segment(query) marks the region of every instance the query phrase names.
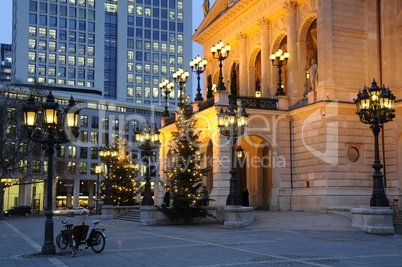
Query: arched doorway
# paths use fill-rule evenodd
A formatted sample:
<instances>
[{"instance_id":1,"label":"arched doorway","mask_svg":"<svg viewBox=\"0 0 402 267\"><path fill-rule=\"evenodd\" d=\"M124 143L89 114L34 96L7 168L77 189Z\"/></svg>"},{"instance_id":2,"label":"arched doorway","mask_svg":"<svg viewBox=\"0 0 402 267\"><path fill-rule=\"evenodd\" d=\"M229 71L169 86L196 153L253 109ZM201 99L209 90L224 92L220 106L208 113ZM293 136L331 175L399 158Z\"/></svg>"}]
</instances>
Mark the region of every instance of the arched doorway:
<instances>
[{"instance_id":1,"label":"arched doorway","mask_svg":"<svg viewBox=\"0 0 402 267\"><path fill-rule=\"evenodd\" d=\"M238 168L239 174L238 174L240 186L244 186L242 190L247 186L249 193L249 198L250 206L260 209L269 209L272 189L272 151L267 141L257 136L247 136L242 139L242 145L245 155L244 171L242 168ZM241 183L245 182L245 186Z\"/></svg>"}]
</instances>

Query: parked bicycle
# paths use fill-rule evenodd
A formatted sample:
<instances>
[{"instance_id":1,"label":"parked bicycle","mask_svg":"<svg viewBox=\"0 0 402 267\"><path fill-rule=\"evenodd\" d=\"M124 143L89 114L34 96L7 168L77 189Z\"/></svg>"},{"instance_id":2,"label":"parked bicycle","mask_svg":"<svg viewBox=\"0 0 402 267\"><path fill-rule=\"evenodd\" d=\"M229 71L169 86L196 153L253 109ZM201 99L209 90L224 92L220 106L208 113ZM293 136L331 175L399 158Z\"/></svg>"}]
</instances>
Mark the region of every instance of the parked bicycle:
<instances>
[{"instance_id":1,"label":"parked bicycle","mask_svg":"<svg viewBox=\"0 0 402 267\"><path fill-rule=\"evenodd\" d=\"M104 233L105 229L96 228L100 221L98 220L92 220L93 227L88 237L89 226L85 224L85 218L91 214L83 215L83 220L82 225L73 226L72 224L67 224L69 215L66 219L62 221L63 225L66 229L61 231L61 232L56 238L56 243L59 248L62 252L70 252L75 256L77 250L79 249L80 245L86 245L85 250L89 247L96 253L101 253L105 246L106 237Z\"/></svg>"},{"instance_id":2,"label":"parked bicycle","mask_svg":"<svg viewBox=\"0 0 402 267\"><path fill-rule=\"evenodd\" d=\"M75 257L76 251L76 246L74 238L73 229L74 224L69 224L67 223L70 216L71 215L68 215L65 220L62 221L62 223L65 228L64 230L61 230L61 232L56 238L56 243L59 248L63 253L67 252L71 252Z\"/></svg>"}]
</instances>

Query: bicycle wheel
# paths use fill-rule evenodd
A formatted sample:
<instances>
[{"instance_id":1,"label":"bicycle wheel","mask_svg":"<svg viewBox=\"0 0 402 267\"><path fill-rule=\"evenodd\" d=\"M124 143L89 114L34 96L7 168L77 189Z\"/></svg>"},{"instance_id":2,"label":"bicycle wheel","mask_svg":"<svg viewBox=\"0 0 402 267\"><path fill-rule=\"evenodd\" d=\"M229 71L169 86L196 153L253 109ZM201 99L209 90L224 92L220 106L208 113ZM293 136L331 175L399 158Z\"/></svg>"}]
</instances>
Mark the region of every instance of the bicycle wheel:
<instances>
[{"instance_id":1,"label":"bicycle wheel","mask_svg":"<svg viewBox=\"0 0 402 267\"><path fill-rule=\"evenodd\" d=\"M96 253L101 253L103 250L105 246L105 239L104 235L100 232L94 232L94 233L91 238L91 246L92 250Z\"/></svg>"},{"instance_id":2,"label":"bicycle wheel","mask_svg":"<svg viewBox=\"0 0 402 267\"><path fill-rule=\"evenodd\" d=\"M62 252L66 252L66 250L68 245L68 241L62 233L60 233L56 238L56 243L58 247Z\"/></svg>"}]
</instances>

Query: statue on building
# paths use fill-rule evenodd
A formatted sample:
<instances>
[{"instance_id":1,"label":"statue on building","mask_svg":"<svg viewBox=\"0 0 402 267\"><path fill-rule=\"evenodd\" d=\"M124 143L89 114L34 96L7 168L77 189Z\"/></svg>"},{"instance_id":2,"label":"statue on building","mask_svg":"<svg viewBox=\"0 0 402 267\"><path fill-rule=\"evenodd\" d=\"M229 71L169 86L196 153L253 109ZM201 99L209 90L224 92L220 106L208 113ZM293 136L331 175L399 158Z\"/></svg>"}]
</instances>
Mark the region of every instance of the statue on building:
<instances>
[{"instance_id":1,"label":"statue on building","mask_svg":"<svg viewBox=\"0 0 402 267\"><path fill-rule=\"evenodd\" d=\"M204 2L202 6L204 14L204 16L206 16L210 9L210 4L209 0L204 0Z\"/></svg>"},{"instance_id":2,"label":"statue on building","mask_svg":"<svg viewBox=\"0 0 402 267\"><path fill-rule=\"evenodd\" d=\"M311 89L311 91L314 91L316 89L318 81L318 67L316 61L317 60L313 58L311 61L311 65L309 69L309 77Z\"/></svg>"}]
</instances>

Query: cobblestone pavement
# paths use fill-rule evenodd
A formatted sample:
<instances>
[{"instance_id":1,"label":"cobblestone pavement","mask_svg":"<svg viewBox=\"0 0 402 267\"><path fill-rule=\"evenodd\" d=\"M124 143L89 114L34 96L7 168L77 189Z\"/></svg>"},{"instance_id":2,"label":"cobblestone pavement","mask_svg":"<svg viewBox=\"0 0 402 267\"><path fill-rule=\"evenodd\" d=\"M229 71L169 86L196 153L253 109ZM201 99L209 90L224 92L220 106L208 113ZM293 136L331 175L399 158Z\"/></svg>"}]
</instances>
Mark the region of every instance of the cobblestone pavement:
<instances>
[{"instance_id":1,"label":"cobblestone pavement","mask_svg":"<svg viewBox=\"0 0 402 267\"><path fill-rule=\"evenodd\" d=\"M324 213L255 211L256 223L244 229L224 229L222 224L160 226L141 226L137 223L118 220L101 220L100 227L105 228L107 237L105 250L97 255L90 249L79 250L75 258L68 254L45 257L37 254L43 244L45 216L7 218L0 222L0 266L114 266L181 266L204 267L235 266L390 266L402 266L402 236L379 236L352 230L350 219L339 215ZM54 217L55 237L62 227L61 221L65 217ZM80 218L76 216L69 221L75 224L80 224ZM90 225L90 219L100 219L97 215L86 220Z\"/></svg>"}]
</instances>

